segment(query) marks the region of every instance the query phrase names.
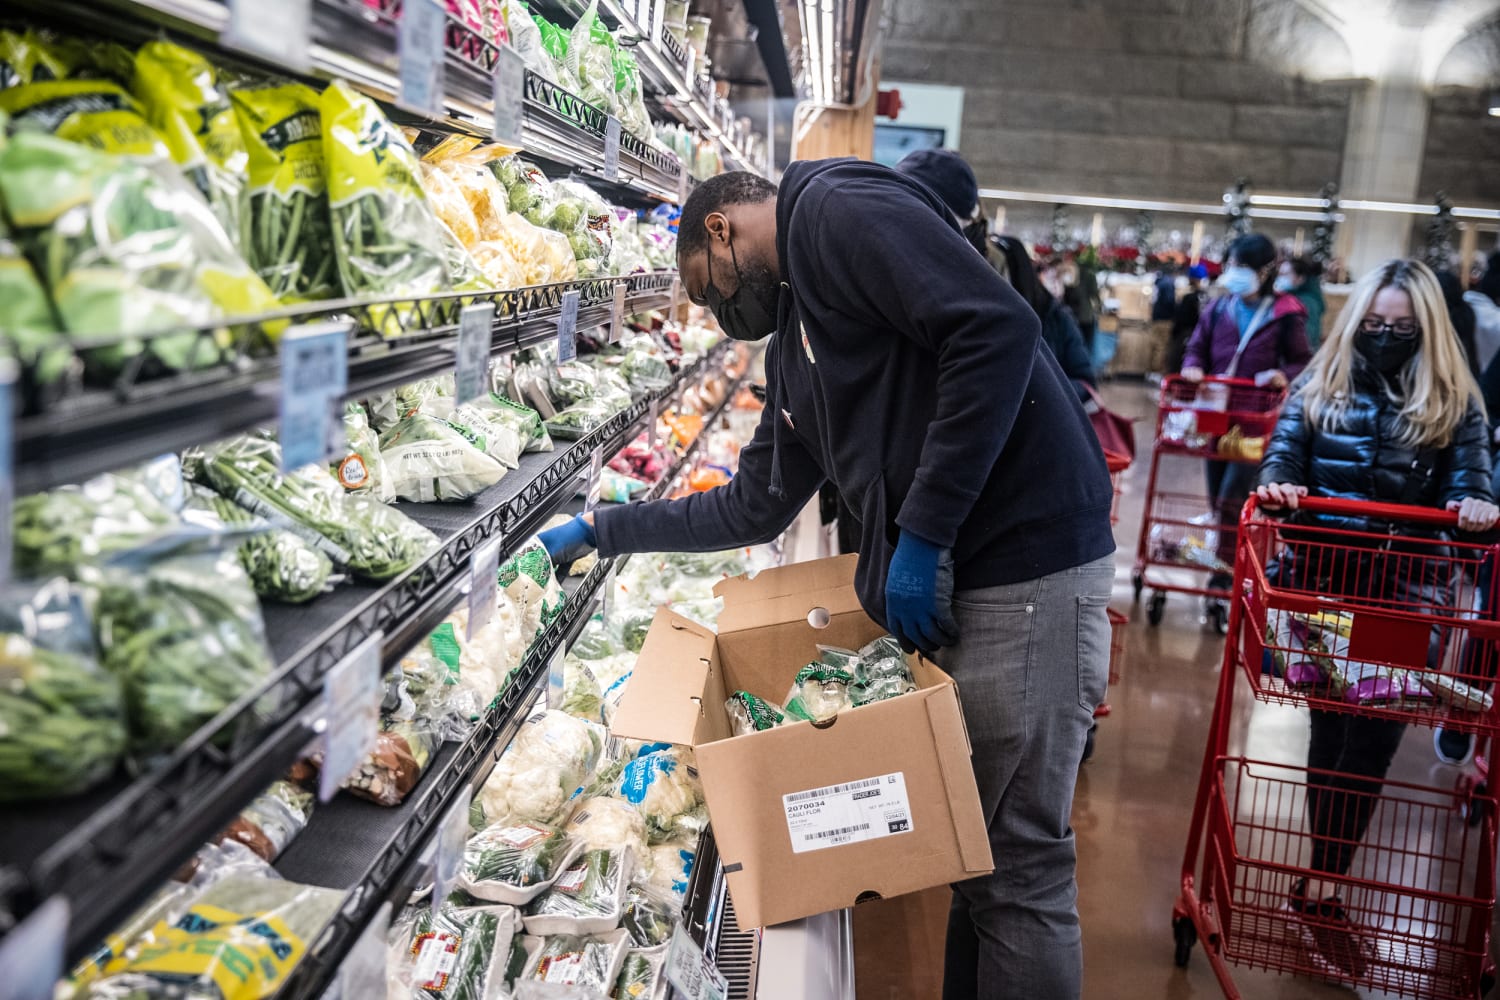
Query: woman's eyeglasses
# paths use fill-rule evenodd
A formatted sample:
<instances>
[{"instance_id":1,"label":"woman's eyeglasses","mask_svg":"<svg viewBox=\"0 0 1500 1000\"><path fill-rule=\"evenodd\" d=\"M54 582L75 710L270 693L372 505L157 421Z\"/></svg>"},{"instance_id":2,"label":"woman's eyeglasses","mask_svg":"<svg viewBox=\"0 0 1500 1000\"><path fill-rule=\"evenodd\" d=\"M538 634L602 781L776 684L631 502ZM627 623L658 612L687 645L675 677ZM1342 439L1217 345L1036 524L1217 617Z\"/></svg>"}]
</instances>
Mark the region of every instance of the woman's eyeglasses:
<instances>
[{"instance_id":1,"label":"woman's eyeglasses","mask_svg":"<svg viewBox=\"0 0 1500 1000\"><path fill-rule=\"evenodd\" d=\"M1400 320L1393 322L1387 322L1379 319L1367 318L1361 321L1358 328L1360 333L1374 336L1389 331L1398 339L1407 340L1415 338L1420 332L1420 326L1413 320Z\"/></svg>"}]
</instances>

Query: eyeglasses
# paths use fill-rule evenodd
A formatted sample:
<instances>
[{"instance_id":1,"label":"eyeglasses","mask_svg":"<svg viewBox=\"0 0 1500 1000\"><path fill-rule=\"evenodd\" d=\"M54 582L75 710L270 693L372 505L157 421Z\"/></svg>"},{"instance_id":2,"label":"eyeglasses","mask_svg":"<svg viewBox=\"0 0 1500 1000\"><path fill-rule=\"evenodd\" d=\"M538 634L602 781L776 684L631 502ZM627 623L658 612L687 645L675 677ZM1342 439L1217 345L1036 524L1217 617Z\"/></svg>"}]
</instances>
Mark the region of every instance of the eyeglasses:
<instances>
[{"instance_id":1,"label":"eyeglasses","mask_svg":"<svg viewBox=\"0 0 1500 1000\"><path fill-rule=\"evenodd\" d=\"M1373 336L1388 331L1398 339L1407 340L1413 339L1419 335L1421 327L1413 320L1399 320L1395 322L1386 322L1382 320L1368 318L1361 321L1358 328L1360 333Z\"/></svg>"}]
</instances>

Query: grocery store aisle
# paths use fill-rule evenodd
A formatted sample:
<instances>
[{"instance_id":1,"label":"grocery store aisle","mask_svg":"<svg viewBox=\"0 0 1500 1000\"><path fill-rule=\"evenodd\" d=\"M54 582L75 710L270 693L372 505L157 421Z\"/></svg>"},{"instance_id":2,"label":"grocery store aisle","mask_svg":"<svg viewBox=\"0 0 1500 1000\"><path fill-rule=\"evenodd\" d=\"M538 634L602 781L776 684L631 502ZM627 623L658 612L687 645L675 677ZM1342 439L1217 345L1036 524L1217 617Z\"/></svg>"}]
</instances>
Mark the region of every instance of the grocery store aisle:
<instances>
[{"instance_id":1,"label":"grocery store aisle","mask_svg":"<svg viewBox=\"0 0 1500 1000\"><path fill-rule=\"evenodd\" d=\"M1114 712L1100 723L1095 758L1081 770L1074 810L1086 967L1085 998L1120 1000L1179 1000L1222 996L1200 947L1195 947L1187 971L1174 967L1171 912L1180 880L1187 827L1195 795L1224 641L1200 621L1198 599L1176 594L1169 596L1165 620L1158 629L1146 624L1144 605L1132 605L1131 577L1149 462L1154 405L1141 383L1120 383L1109 387L1105 397L1116 411L1144 419L1137 425L1138 459L1126 477L1116 534L1119 545L1114 607L1130 614L1123 682L1109 693ZM1237 696L1236 747L1249 747L1254 758L1304 763L1309 729L1304 712L1259 704ZM1310 981L1236 969L1236 981L1245 997L1255 1000L1323 1000L1338 997L1380 997ZM1410 729L1390 777L1443 787L1451 785L1458 772L1435 762L1429 729ZM1202 471L1198 463L1183 462L1172 476L1184 485L1195 488Z\"/></svg>"}]
</instances>

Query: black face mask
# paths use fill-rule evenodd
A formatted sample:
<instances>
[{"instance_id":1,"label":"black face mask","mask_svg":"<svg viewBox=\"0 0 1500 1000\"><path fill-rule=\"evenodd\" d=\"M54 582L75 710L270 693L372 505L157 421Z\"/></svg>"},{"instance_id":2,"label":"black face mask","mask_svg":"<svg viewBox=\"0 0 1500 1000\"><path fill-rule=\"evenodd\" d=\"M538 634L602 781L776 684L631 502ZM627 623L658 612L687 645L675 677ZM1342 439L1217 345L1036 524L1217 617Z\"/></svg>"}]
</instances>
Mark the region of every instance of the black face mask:
<instances>
[{"instance_id":1,"label":"black face mask","mask_svg":"<svg viewBox=\"0 0 1500 1000\"><path fill-rule=\"evenodd\" d=\"M1398 373L1415 354L1419 346L1417 338L1400 339L1389 329L1374 334L1360 333L1356 335L1355 349L1371 368L1385 376L1392 376Z\"/></svg>"},{"instance_id":2,"label":"black face mask","mask_svg":"<svg viewBox=\"0 0 1500 1000\"><path fill-rule=\"evenodd\" d=\"M757 266L747 274L740 271L732 240L728 243L737 280L737 287L734 294L725 298L713 283L712 272L712 251L708 250L708 280L704 289L704 298L726 335L733 339L743 341L756 341L762 339L775 331L780 290L776 279L764 265Z\"/></svg>"}]
</instances>

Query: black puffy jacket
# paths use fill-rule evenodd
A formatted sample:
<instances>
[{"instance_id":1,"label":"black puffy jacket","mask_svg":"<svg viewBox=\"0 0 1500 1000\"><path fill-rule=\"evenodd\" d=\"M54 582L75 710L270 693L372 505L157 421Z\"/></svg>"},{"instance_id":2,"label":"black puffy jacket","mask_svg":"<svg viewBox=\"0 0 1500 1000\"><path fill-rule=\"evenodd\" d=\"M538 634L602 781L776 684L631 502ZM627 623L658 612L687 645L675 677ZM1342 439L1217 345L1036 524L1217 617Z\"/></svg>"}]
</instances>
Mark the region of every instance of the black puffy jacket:
<instances>
[{"instance_id":1,"label":"black puffy jacket","mask_svg":"<svg viewBox=\"0 0 1500 1000\"><path fill-rule=\"evenodd\" d=\"M1258 484L1285 483L1308 486L1311 496L1371 500L1435 507L1468 497L1492 500L1488 429L1482 408L1472 404L1449 444L1441 449L1420 449L1398 443L1399 409L1369 372L1358 372L1352 400L1335 428L1314 427L1304 412L1302 394L1306 379L1297 380L1284 406L1258 474ZM1371 524L1364 519L1323 519L1322 524L1358 530L1387 531L1385 524Z\"/></svg>"}]
</instances>

